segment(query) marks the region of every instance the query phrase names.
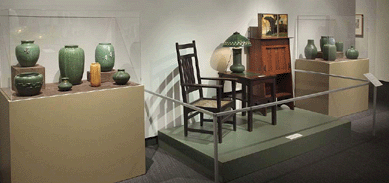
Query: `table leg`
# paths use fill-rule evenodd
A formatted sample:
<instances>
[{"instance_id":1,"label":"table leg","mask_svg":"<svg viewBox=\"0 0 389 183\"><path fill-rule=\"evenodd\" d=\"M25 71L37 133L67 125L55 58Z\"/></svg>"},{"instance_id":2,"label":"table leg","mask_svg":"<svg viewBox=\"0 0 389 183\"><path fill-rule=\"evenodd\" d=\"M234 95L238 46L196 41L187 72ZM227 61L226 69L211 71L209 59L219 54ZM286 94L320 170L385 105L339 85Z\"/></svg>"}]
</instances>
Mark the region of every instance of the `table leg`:
<instances>
[{"instance_id":1,"label":"table leg","mask_svg":"<svg viewBox=\"0 0 389 183\"><path fill-rule=\"evenodd\" d=\"M277 118L276 114L277 110L277 106L275 105L273 105L272 108L272 124L275 125L277 124ZM276 100L276 82L275 80L272 84L271 90L271 94L273 102L277 101Z\"/></svg>"},{"instance_id":2,"label":"table leg","mask_svg":"<svg viewBox=\"0 0 389 183\"><path fill-rule=\"evenodd\" d=\"M249 107L253 105L252 101L253 93L252 83L250 81L248 84L247 102L248 106ZM248 111L248 131L250 131L250 133L253 129L253 111Z\"/></svg>"},{"instance_id":3,"label":"table leg","mask_svg":"<svg viewBox=\"0 0 389 183\"><path fill-rule=\"evenodd\" d=\"M243 82L242 83L242 108L245 108L246 106L246 101L247 103L246 96L247 96L246 93L246 89L247 85ZM246 114L246 112L242 112L242 116L245 116Z\"/></svg>"}]
</instances>

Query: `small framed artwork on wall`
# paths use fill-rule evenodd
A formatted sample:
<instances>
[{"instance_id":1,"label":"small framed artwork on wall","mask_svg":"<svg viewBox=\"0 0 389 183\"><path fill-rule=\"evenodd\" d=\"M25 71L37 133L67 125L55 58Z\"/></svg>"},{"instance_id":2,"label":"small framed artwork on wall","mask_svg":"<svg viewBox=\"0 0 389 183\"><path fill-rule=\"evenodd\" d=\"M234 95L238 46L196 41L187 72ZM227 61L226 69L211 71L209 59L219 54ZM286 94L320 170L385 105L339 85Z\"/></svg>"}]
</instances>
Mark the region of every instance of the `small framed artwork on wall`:
<instances>
[{"instance_id":1,"label":"small framed artwork on wall","mask_svg":"<svg viewBox=\"0 0 389 183\"><path fill-rule=\"evenodd\" d=\"M356 18L355 22L356 20L355 24L356 22L355 29L355 33L356 37L363 37L364 21L363 14L356 14Z\"/></svg>"}]
</instances>

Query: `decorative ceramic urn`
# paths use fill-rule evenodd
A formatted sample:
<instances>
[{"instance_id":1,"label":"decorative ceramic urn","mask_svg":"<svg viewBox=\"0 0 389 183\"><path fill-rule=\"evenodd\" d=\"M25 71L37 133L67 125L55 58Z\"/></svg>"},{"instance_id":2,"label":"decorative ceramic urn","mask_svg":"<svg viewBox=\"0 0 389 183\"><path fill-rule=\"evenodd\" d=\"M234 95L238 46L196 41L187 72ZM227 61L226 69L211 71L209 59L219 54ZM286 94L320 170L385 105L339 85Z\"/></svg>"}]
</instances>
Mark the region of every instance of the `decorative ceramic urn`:
<instances>
[{"instance_id":1,"label":"decorative ceramic urn","mask_svg":"<svg viewBox=\"0 0 389 183\"><path fill-rule=\"evenodd\" d=\"M317 49L315 45L314 46L314 41L313 39L309 39L307 44L304 50L305 57L308 59L315 59L317 55Z\"/></svg>"},{"instance_id":2,"label":"decorative ceramic urn","mask_svg":"<svg viewBox=\"0 0 389 183\"><path fill-rule=\"evenodd\" d=\"M69 78L69 82L73 84L74 85L81 84L84 70L84 66L85 60L84 51L83 49L78 47L78 45L65 45L65 47L60 50L59 53L59 66L61 77L67 77Z\"/></svg>"},{"instance_id":3,"label":"decorative ceramic urn","mask_svg":"<svg viewBox=\"0 0 389 183\"><path fill-rule=\"evenodd\" d=\"M40 53L40 49L38 45L34 44L34 40L22 40L20 45L16 46L15 50L15 54L19 63L21 67L30 67L35 66L39 58Z\"/></svg>"},{"instance_id":4,"label":"decorative ceramic urn","mask_svg":"<svg viewBox=\"0 0 389 183\"><path fill-rule=\"evenodd\" d=\"M43 75L35 72L25 72L15 76L14 80L14 84L16 88L18 95L23 96L31 96L39 94L43 84Z\"/></svg>"},{"instance_id":5,"label":"decorative ceramic urn","mask_svg":"<svg viewBox=\"0 0 389 183\"><path fill-rule=\"evenodd\" d=\"M73 85L69 82L69 78L68 77L64 77L60 79L62 80L61 82L58 86L59 90L62 91L67 91L71 90L72 86Z\"/></svg>"},{"instance_id":6,"label":"decorative ceramic urn","mask_svg":"<svg viewBox=\"0 0 389 183\"><path fill-rule=\"evenodd\" d=\"M346 52L346 57L349 59L357 59L359 55L359 52L353 47L355 46L351 46L351 48L349 48Z\"/></svg>"},{"instance_id":7,"label":"decorative ceramic urn","mask_svg":"<svg viewBox=\"0 0 389 183\"><path fill-rule=\"evenodd\" d=\"M96 48L95 51L95 62L99 63L101 66L101 71L104 72L112 71L115 61L115 54L114 47L110 44L112 43L99 43Z\"/></svg>"},{"instance_id":8,"label":"decorative ceramic urn","mask_svg":"<svg viewBox=\"0 0 389 183\"><path fill-rule=\"evenodd\" d=\"M113 76L113 78L116 83L116 84L120 85L124 85L129 81L130 77L130 76L126 71L125 73L125 69L118 69L118 73L117 71Z\"/></svg>"}]
</instances>

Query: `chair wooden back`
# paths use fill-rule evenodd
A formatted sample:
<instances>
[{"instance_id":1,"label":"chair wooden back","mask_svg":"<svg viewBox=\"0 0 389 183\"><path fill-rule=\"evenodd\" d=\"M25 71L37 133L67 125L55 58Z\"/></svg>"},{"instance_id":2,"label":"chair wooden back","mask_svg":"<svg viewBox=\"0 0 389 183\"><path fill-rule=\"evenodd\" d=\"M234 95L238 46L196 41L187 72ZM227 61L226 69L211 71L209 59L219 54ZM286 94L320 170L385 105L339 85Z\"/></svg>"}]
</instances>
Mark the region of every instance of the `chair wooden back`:
<instances>
[{"instance_id":1,"label":"chair wooden back","mask_svg":"<svg viewBox=\"0 0 389 183\"><path fill-rule=\"evenodd\" d=\"M176 43L176 50L177 54L178 66L180 75L180 79L183 101L188 104L188 97L187 99L188 94L195 91L199 91L199 94L200 98L203 98L203 93L202 88L198 87L186 86L183 85L186 84L201 84L199 65L198 61L197 52L195 44L195 42L193 39L192 43L184 44L179 45L181 44ZM179 50L185 50L190 51L191 47L194 51L190 53L181 54Z\"/></svg>"}]
</instances>

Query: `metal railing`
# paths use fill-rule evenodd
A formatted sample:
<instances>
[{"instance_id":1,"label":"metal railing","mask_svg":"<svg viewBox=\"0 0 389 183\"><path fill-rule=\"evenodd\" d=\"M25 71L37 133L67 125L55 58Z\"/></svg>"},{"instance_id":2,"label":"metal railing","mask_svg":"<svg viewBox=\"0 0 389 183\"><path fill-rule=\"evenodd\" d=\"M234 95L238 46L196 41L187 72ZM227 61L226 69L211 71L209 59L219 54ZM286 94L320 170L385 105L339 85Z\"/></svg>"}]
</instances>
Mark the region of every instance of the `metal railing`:
<instances>
[{"instance_id":1,"label":"metal railing","mask_svg":"<svg viewBox=\"0 0 389 183\"><path fill-rule=\"evenodd\" d=\"M232 114L236 113L245 112L256 110L264 108L296 101L329 94L332 93L350 89L364 86L368 85L372 81L363 79L357 78L338 75L309 71L295 69L294 71L297 72L315 74L323 75L347 79L361 81L365 83L352 86L330 90L316 93L288 99L279 101L247 107L240 109L233 110L214 113L186 103L180 101L145 89L145 92L149 93L173 102L203 113L207 114L212 116L213 118L214 154L214 181L219 183L218 148L217 122L218 117ZM373 126L372 133L375 137L376 106L377 86L374 85L373 110Z\"/></svg>"}]
</instances>

